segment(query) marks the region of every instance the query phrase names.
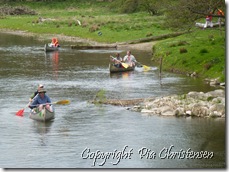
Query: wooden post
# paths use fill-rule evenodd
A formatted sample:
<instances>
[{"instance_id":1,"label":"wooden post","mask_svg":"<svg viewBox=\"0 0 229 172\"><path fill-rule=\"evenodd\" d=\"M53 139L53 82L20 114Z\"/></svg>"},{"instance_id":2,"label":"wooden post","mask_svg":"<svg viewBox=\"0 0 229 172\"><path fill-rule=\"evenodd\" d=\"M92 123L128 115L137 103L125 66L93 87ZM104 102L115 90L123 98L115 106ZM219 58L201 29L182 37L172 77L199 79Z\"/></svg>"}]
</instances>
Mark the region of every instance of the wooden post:
<instances>
[{"instance_id":1,"label":"wooden post","mask_svg":"<svg viewBox=\"0 0 229 172\"><path fill-rule=\"evenodd\" d=\"M161 55L160 62L160 68L159 75L160 81L160 85L162 85L161 80L162 67L163 57Z\"/></svg>"}]
</instances>

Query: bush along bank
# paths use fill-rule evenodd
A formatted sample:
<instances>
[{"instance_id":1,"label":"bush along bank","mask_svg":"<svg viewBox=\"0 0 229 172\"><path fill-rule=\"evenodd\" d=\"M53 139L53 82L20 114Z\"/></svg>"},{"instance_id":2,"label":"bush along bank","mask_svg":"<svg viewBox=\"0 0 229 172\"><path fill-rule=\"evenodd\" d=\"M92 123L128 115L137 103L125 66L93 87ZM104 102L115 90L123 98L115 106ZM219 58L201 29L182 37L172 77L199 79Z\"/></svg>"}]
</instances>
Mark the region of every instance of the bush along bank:
<instances>
[{"instance_id":1,"label":"bush along bank","mask_svg":"<svg viewBox=\"0 0 229 172\"><path fill-rule=\"evenodd\" d=\"M141 105L135 106L130 110L140 112L145 115L150 115L173 116L182 116L205 117L216 117L225 118L225 91L222 89L217 89L219 90L211 91L206 93L200 92L189 92L188 94L178 95L169 96L150 99L145 100Z\"/></svg>"}]
</instances>

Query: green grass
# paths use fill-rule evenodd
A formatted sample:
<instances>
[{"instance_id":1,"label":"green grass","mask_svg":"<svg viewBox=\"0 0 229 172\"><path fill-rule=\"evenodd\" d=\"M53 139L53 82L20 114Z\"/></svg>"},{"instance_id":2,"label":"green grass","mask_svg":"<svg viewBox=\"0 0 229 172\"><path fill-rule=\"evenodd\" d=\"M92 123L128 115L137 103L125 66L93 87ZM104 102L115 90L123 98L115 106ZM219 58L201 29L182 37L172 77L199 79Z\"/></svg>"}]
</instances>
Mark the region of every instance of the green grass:
<instances>
[{"instance_id":1,"label":"green grass","mask_svg":"<svg viewBox=\"0 0 229 172\"><path fill-rule=\"evenodd\" d=\"M175 70L181 73L189 73L196 72L200 76L204 77L215 78L220 77L221 81L224 81L225 61L225 32L222 33L217 27L213 29L207 29L203 30L199 29L194 29L194 32L187 34L175 38L159 41L154 48L154 53L153 60L159 62L159 58L163 56L163 69L168 71ZM187 52L181 53L181 49L187 50ZM180 43L183 42L183 44Z\"/></svg>"},{"instance_id":2,"label":"green grass","mask_svg":"<svg viewBox=\"0 0 229 172\"><path fill-rule=\"evenodd\" d=\"M27 30L28 32L39 33L62 34L70 36L78 36L84 38L88 38L100 42L110 42L108 43L116 42L120 42L137 39L145 37L149 33L156 36L162 34L167 33L169 30L161 29L159 24L156 23L153 17L149 16L147 20L142 20L142 17L136 17L129 15L111 15L109 16L105 15L95 16L73 15L60 12L62 15L60 16L52 14L52 10L49 14L44 14L36 16L7 16L1 19L0 18L1 23L0 28L8 28L14 30ZM98 26L98 30L90 33L89 29L94 26ZM50 19L43 22L38 22L39 17L46 19ZM103 32L102 36L98 36L98 31ZM81 26L77 25L77 20L81 21Z\"/></svg>"},{"instance_id":3,"label":"green grass","mask_svg":"<svg viewBox=\"0 0 229 172\"><path fill-rule=\"evenodd\" d=\"M164 17L160 16L155 17L153 16L149 16L147 12L142 12L131 14L118 14L113 12L108 5L111 4L107 2L77 1L73 1L69 0L65 2L60 2L56 3L52 2L47 3L41 2L32 3L28 2L24 2L23 5L34 10L39 14L32 16L25 15L21 16L5 16L0 19L1 24L0 27L1 29L8 28L14 30L26 30L26 31L40 34L44 33L57 34L63 34L69 36L75 36L84 38L88 38L95 41L111 43L128 41L146 37L147 34L151 34L155 36L167 33L172 31L170 31L161 27ZM39 17L46 19L50 19L43 22L38 22ZM92 32L89 29L93 27L97 27L98 29ZM76 25L78 20L81 22L82 26ZM97 35L99 31L102 32L102 36ZM20 4L14 3L10 5L16 6Z\"/></svg>"}]
</instances>

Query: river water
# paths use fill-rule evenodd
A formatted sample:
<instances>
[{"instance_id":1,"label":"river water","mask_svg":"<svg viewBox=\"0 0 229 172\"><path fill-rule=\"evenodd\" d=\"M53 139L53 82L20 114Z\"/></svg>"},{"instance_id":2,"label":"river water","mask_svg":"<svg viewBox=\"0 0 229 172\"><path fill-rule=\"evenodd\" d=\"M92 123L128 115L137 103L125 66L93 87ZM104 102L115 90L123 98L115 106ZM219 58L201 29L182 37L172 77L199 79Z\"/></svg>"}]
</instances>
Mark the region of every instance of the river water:
<instances>
[{"instance_id":1,"label":"river water","mask_svg":"<svg viewBox=\"0 0 229 172\"><path fill-rule=\"evenodd\" d=\"M184 118L152 116L144 116L140 113L129 111L122 107L106 105L94 105L89 102L102 90L107 98L122 99L143 98L187 93L191 91L201 91L205 92L216 89L206 84L201 80L163 72L162 79L159 78L159 70L150 60L151 52L131 50L139 62L151 67L151 71L144 71L138 70L131 72L110 75L108 68L109 56L119 51L124 57L126 50L76 50L68 47L69 43L59 40L62 47L59 52L51 53L44 53L43 48L45 42L39 41L32 37L24 37L0 33L0 99L1 109L0 114L1 118L0 123L0 147L0 168L7 168L222 168L226 168L225 155L225 119ZM40 123L29 118L29 109L25 108L24 117L19 117L14 114L27 105L30 96L36 89L39 83L44 84L50 97L53 102L66 99L72 102L68 105L55 105L56 115L54 121L47 123ZM205 154L200 158L190 156L191 152Z\"/></svg>"}]
</instances>

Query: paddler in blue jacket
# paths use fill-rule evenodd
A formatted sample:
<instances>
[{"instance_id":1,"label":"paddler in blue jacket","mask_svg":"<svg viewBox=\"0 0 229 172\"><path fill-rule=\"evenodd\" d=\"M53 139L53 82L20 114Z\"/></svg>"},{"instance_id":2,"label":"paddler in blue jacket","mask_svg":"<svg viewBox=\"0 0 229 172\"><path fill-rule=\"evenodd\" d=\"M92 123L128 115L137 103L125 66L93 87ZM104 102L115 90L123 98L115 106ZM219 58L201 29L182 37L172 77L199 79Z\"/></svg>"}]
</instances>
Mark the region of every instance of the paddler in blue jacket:
<instances>
[{"instance_id":1,"label":"paddler in blue jacket","mask_svg":"<svg viewBox=\"0 0 229 172\"><path fill-rule=\"evenodd\" d=\"M40 112L43 108L44 105L46 108L46 109L50 110L51 100L48 95L44 94L46 93L46 90L44 88L40 88L42 89L38 90L38 94L34 99L32 103L31 103L29 107L33 109L34 108L38 107L38 108Z\"/></svg>"}]
</instances>

